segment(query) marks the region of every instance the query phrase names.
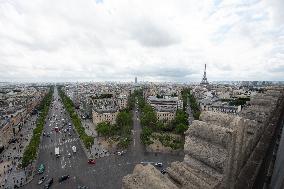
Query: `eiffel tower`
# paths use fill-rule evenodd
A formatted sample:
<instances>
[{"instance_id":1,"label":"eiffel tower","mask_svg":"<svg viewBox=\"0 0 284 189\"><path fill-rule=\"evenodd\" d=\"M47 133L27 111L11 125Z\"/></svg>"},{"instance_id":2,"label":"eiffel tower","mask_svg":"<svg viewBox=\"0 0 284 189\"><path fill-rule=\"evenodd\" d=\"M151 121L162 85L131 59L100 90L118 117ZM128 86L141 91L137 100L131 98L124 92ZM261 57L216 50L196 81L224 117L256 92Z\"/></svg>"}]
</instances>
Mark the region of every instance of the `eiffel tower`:
<instances>
[{"instance_id":1,"label":"eiffel tower","mask_svg":"<svg viewBox=\"0 0 284 189\"><path fill-rule=\"evenodd\" d=\"M209 85L209 82L207 81L206 72L206 65L205 63L205 68L202 80L200 84L203 85Z\"/></svg>"}]
</instances>

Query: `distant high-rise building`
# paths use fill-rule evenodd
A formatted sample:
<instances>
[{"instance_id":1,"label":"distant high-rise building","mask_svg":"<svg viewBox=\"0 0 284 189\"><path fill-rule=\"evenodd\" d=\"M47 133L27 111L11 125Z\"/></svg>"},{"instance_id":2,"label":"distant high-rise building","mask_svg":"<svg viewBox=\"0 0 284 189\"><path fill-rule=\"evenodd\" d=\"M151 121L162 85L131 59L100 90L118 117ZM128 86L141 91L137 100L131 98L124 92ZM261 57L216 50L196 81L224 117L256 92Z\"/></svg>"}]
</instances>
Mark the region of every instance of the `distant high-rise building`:
<instances>
[{"instance_id":1,"label":"distant high-rise building","mask_svg":"<svg viewBox=\"0 0 284 189\"><path fill-rule=\"evenodd\" d=\"M135 77L135 82L137 85L137 77Z\"/></svg>"},{"instance_id":2,"label":"distant high-rise building","mask_svg":"<svg viewBox=\"0 0 284 189\"><path fill-rule=\"evenodd\" d=\"M202 80L200 84L203 85L209 85L209 83L206 76L206 65L205 63L205 68Z\"/></svg>"}]
</instances>

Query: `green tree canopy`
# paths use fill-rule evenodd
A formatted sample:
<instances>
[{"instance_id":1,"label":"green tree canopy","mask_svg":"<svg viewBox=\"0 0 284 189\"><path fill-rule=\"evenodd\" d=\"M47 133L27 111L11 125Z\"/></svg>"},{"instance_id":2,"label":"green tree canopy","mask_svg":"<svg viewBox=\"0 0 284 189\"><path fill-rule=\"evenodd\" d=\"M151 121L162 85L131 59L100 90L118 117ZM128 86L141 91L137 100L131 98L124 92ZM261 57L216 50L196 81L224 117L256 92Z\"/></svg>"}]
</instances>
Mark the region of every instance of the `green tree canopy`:
<instances>
[{"instance_id":1,"label":"green tree canopy","mask_svg":"<svg viewBox=\"0 0 284 189\"><path fill-rule=\"evenodd\" d=\"M188 129L188 125L181 123L179 123L175 128L176 133L180 134L184 134L184 132Z\"/></svg>"},{"instance_id":2,"label":"green tree canopy","mask_svg":"<svg viewBox=\"0 0 284 189\"><path fill-rule=\"evenodd\" d=\"M107 122L100 122L99 124L98 122L96 129L98 133L104 136L109 135L110 133L110 124Z\"/></svg>"}]
</instances>

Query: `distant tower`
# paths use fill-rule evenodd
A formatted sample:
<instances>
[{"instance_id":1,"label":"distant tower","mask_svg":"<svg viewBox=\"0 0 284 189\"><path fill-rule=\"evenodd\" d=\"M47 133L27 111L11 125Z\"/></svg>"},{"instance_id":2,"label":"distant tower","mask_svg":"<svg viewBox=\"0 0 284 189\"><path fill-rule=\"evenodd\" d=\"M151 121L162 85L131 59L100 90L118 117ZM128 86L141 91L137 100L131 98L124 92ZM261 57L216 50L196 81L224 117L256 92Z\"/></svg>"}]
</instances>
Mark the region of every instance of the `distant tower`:
<instances>
[{"instance_id":1,"label":"distant tower","mask_svg":"<svg viewBox=\"0 0 284 189\"><path fill-rule=\"evenodd\" d=\"M135 77L135 84L137 84L137 77Z\"/></svg>"},{"instance_id":2,"label":"distant tower","mask_svg":"<svg viewBox=\"0 0 284 189\"><path fill-rule=\"evenodd\" d=\"M206 65L205 63L205 68L202 80L200 84L203 85L207 85L210 83L207 81L206 72Z\"/></svg>"}]
</instances>

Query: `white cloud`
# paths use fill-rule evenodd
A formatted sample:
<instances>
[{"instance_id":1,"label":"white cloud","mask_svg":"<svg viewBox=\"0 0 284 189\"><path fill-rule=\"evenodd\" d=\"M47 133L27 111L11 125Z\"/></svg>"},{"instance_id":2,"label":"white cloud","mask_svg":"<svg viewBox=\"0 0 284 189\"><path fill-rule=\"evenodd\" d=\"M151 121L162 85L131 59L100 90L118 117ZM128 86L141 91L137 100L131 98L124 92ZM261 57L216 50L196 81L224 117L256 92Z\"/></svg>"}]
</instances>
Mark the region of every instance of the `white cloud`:
<instances>
[{"instance_id":1,"label":"white cloud","mask_svg":"<svg viewBox=\"0 0 284 189\"><path fill-rule=\"evenodd\" d=\"M176 81L196 81L201 80L204 64L208 63L208 80L283 80L284 72L283 66L284 30L283 1L279 0L234 1L213 1L209 4L207 0L183 0L179 1L171 0L148 1L142 0L133 1L129 0L107 0L101 1L88 0L84 1L66 0L33 1L9 0L0 2L0 67L1 65L0 80L6 81L17 80L27 81L82 80L132 80L136 75L143 80Z\"/></svg>"}]
</instances>

